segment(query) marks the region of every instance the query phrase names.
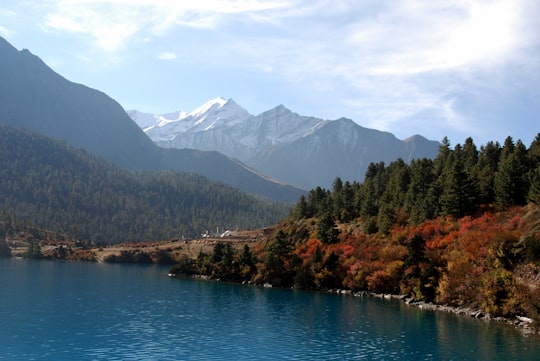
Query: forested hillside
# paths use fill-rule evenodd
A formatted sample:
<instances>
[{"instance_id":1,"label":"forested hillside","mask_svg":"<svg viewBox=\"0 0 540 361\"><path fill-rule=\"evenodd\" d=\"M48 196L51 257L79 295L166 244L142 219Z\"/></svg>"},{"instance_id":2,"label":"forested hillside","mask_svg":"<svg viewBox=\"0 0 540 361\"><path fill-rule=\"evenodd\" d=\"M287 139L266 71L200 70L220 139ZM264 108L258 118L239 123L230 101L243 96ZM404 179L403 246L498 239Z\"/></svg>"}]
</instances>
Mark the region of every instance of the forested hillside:
<instances>
[{"instance_id":1,"label":"forested hillside","mask_svg":"<svg viewBox=\"0 0 540 361\"><path fill-rule=\"evenodd\" d=\"M434 160L424 159L415 160L409 166L400 160L388 164L378 163L369 166L364 183L348 183L336 178L332 190L317 188L301 199L266 247L232 254L230 249L217 245L212 254L201 254L195 263L177 265L177 272L201 273L227 279L244 280L281 286L311 289L346 289L379 293L404 294L419 300L455 306L477 307L492 315L509 316L519 314L540 319L540 167L540 133L529 147L508 137L503 145L491 142L478 149L471 138L452 148L446 138L442 143L438 157Z\"/></svg>"},{"instance_id":2,"label":"forested hillside","mask_svg":"<svg viewBox=\"0 0 540 361\"><path fill-rule=\"evenodd\" d=\"M226 227L255 228L275 223L287 214L287 208L283 205L249 196L229 186L211 181L201 176L169 171L131 173L61 142L28 132L5 126L0 126L0 222L28 223L51 230L71 234L76 238L105 243L127 241L155 240L185 236L195 236L206 230Z\"/></svg>"}]
</instances>

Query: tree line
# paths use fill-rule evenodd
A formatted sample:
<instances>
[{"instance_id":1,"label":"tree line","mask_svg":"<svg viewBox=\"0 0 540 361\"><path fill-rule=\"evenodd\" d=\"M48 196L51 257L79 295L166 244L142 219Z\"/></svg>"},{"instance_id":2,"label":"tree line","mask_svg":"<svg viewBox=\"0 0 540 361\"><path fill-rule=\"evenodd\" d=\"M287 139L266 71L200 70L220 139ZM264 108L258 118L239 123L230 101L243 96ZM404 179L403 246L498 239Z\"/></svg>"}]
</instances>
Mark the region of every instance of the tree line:
<instances>
[{"instance_id":1,"label":"tree line","mask_svg":"<svg viewBox=\"0 0 540 361\"><path fill-rule=\"evenodd\" d=\"M438 155L435 159L417 159L408 164L399 159L387 165L382 162L369 164L363 183L355 182L344 182L339 178L335 179L332 189L328 190L318 187L310 191L307 196L302 196L292 212L292 217L298 220L304 218L318 217L323 227L325 223L331 228L332 221L347 222L359 217L363 220L364 230L368 233L388 233L394 225L408 223L416 225L426 220L442 216L452 216L457 218L478 213L486 207L493 207L500 210L530 202L540 203L540 133L528 148L519 140L515 143L511 137L507 138L502 146L497 142L489 142L478 149L471 138L466 139L464 145L458 144L452 148L446 136L441 143ZM323 235L324 241L332 241L336 239L334 235Z\"/></svg>"}]
</instances>

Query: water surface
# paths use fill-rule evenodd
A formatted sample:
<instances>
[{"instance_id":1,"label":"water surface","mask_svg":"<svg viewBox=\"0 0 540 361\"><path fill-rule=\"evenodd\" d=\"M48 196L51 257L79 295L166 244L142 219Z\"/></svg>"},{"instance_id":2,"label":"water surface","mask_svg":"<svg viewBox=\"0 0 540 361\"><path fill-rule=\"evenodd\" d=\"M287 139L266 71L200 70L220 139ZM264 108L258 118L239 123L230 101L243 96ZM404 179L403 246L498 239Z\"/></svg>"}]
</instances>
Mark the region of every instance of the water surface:
<instances>
[{"instance_id":1,"label":"water surface","mask_svg":"<svg viewBox=\"0 0 540 361\"><path fill-rule=\"evenodd\" d=\"M261 288L188 279L169 279L166 268L154 266L121 265L0 259L0 359L11 360L288 360L532 360L540 358L540 342L538 336L525 336L510 326L451 314L420 310L399 302L311 292Z\"/></svg>"}]
</instances>

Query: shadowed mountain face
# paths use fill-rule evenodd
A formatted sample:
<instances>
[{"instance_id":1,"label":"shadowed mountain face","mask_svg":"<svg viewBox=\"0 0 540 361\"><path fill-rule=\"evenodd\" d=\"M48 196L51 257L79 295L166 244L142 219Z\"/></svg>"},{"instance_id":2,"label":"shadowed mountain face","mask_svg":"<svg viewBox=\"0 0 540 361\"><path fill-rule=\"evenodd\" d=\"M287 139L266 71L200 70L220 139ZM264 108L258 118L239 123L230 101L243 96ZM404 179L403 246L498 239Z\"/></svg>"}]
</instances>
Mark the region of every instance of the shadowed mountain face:
<instances>
[{"instance_id":1,"label":"shadowed mountain face","mask_svg":"<svg viewBox=\"0 0 540 361\"><path fill-rule=\"evenodd\" d=\"M79 84L73 83L60 76L27 50L18 51L2 39L0 39L0 56L2 60L0 71L0 122L27 129L52 137L64 140L71 144L98 155L123 167L130 169L159 167L160 152L129 118L118 103L103 93Z\"/></svg>"},{"instance_id":2,"label":"shadowed mountain face","mask_svg":"<svg viewBox=\"0 0 540 361\"><path fill-rule=\"evenodd\" d=\"M262 195L272 199L286 201L296 201L304 191L298 188L281 184L263 176L241 163L216 152L162 149L155 145L131 119L117 102L103 93L85 86L68 81L48 67L43 61L26 50L19 51L0 37L0 123L26 129L58 139L64 140L73 146L82 148L124 168L132 170L142 169L149 170L170 169L181 171L198 173L211 179L221 181L249 193Z\"/></svg>"}]
</instances>

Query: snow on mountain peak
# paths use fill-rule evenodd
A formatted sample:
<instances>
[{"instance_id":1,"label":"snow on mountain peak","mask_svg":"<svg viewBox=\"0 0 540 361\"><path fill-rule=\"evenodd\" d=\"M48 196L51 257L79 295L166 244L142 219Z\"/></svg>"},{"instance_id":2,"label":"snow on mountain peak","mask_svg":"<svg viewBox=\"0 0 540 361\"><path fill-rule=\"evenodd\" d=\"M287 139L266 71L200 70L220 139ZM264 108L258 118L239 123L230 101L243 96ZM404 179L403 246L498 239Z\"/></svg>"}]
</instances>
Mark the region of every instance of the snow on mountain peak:
<instances>
[{"instance_id":1,"label":"snow on mountain peak","mask_svg":"<svg viewBox=\"0 0 540 361\"><path fill-rule=\"evenodd\" d=\"M154 115L142 113L135 111L127 111L132 118L145 132L149 137L155 141L166 141L174 139L181 134L188 133L195 133L223 127L228 128L244 121L253 116L231 99L227 100L222 97L217 97L205 103L189 113L183 111L159 115Z\"/></svg>"},{"instance_id":2,"label":"snow on mountain peak","mask_svg":"<svg viewBox=\"0 0 540 361\"><path fill-rule=\"evenodd\" d=\"M206 113L213 109L218 109L224 106L227 102L227 100L222 97L217 97L205 103L191 112L188 116L199 117L203 116Z\"/></svg>"},{"instance_id":3,"label":"snow on mountain peak","mask_svg":"<svg viewBox=\"0 0 540 361\"><path fill-rule=\"evenodd\" d=\"M299 115L281 104L256 116L249 113L231 99L227 100L218 96L189 113L175 113L168 115L156 116L152 128L143 128L146 134L158 145L167 148L186 148L221 152L250 166L283 181L300 185L308 189L318 185L329 185L336 176L349 180L353 180L365 171L365 167L372 161L389 161L398 157L408 160L419 157L432 157L432 152L436 152L438 145L423 139L414 138L410 141L402 142L389 133L361 127L350 119L325 120L320 118ZM142 118L141 113L129 113L134 120Z\"/></svg>"}]
</instances>

